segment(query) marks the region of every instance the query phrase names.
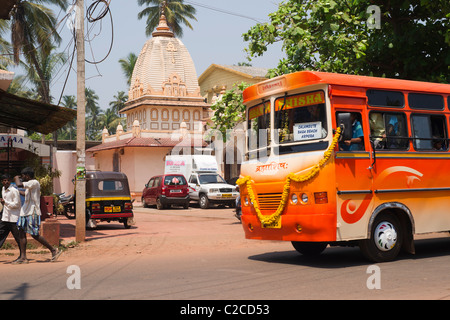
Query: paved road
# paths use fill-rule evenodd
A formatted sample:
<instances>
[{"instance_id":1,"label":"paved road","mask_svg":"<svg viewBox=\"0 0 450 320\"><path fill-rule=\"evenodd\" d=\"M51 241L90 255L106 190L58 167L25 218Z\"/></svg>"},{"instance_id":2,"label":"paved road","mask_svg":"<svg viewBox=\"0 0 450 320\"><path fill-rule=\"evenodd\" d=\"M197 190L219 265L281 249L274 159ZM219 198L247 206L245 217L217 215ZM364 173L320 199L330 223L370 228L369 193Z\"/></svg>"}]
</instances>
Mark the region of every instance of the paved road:
<instances>
[{"instance_id":1,"label":"paved road","mask_svg":"<svg viewBox=\"0 0 450 320\"><path fill-rule=\"evenodd\" d=\"M379 264L375 267L364 259L357 248L328 248L319 258L311 259L297 254L289 243L281 242L244 240L241 226L234 217L231 209L219 209L203 210L196 208L159 211L154 209L136 208L136 226L126 230L119 224L101 224L97 230L88 232L87 241L63 254L58 262L48 263L49 253L29 254L32 262L26 265L12 265L8 263L15 257L0 252L0 299L109 299L196 300L205 299L236 300L349 299L450 299L450 239L446 234L438 239L416 240L416 256L403 255L395 262ZM66 241L70 241L73 224L61 217L61 223Z\"/></svg>"}]
</instances>

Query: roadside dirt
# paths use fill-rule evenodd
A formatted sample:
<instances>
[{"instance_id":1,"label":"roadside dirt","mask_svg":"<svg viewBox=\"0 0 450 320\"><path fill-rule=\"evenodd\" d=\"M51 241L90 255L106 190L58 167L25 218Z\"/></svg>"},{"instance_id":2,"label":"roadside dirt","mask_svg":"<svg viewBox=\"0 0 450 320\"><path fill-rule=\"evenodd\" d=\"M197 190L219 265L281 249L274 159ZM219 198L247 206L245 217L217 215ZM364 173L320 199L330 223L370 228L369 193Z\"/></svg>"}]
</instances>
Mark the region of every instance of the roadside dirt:
<instances>
[{"instance_id":1,"label":"roadside dirt","mask_svg":"<svg viewBox=\"0 0 450 320\"><path fill-rule=\"evenodd\" d=\"M103 256L139 255L154 254L183 254L198 250L226 250L231 244L241 246L249 246L248 242L245 238L240 223L234 216L234 209L222 208L213 208L206 210L194 207L189 209L175 208L164 210L158 210L150 208L135 207L134 211L135 217L135 224L129 229L125 229L123 224L117 222L105 223L99 223L95 230L86 230L86 240L81 243L75 243L76 220L70 220L63 216L57 218L60 223L60 238L62 245L67 246L68 250L63 253L62 259L85 257L89 258ZM46 249L40 248L27 251L32 252L38 251L39 255L28 254L29 259L43 260L48 259ZM9 255L12 261L18 253L17 249L11 250L0 250L0 256Z\"/></svg>"}]
</instances>

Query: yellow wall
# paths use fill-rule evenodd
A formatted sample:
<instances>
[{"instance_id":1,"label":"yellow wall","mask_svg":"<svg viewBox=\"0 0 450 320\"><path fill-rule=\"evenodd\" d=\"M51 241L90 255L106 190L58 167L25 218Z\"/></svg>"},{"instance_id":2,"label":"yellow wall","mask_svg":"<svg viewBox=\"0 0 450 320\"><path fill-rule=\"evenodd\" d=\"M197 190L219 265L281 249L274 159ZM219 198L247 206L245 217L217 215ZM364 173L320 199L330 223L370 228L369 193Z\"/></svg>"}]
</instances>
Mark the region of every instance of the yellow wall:
<instances>
[{"instance_id":1,"label":"yellow wall","mask_svg":"<svg viewBox=\"0 0 450 320\"><path fill-rule=\"evenodd\" d=\"M256 77L252 77L232 70L226 69L220 66L216 66L212 65L203 73L199 79L199 83L202 97L207 97L207 102L211 103L214 93L220 93L223 87L225 87L225 90L230 90L233 86L233 84L238 83L245 82L249 84L254 84L266 80L266 78Z\"/></svg>"}]
</instances>

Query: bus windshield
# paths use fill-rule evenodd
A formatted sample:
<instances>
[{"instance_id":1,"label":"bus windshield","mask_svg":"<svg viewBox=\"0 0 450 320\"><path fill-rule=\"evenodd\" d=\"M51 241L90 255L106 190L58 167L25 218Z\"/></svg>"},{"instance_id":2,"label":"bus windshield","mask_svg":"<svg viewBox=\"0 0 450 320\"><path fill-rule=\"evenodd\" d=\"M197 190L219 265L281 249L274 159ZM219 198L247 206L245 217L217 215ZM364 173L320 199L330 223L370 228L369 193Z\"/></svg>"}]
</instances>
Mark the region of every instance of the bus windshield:
<instances>
[{"instance_id":1,"label":"bus windshield","mask_svg":"<svg viewBox=\"0 0 450 320\"><path fill-rule=\"evenodd\" d=\"M270 130L270 117L271 107L268 101L249 108L248 113L248 131L249 135L248 148L250 150L255 150L259 148L263 148L269 146Z\"/></svg>"},{"instance_id":2,"label":"bus windshield","mask_svg":"<svg viewBox=\"0 0 450 320\"><path fill-rule=\"evenodd\" d=\"M327 135L327 122L325 108L325 97L323 91L316 91L312 92L282 97L275 99L275 129L278 134L280 144L296 142L302 142L319 139L324 139Z\"/></svg>"}]
</instances>

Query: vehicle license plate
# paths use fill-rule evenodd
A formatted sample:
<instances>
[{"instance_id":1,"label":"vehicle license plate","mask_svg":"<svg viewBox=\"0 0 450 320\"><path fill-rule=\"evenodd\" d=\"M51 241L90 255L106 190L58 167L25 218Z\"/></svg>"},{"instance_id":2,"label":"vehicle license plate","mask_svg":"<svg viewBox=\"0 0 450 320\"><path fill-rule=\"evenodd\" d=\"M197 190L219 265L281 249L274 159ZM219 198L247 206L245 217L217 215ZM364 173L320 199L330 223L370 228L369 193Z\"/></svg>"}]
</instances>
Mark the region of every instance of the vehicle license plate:
<instances>
[{"instance_id":1,"label":"vehicle license plate","mask_svg":"<svg viewBox=\"0 0 450 320\"><path fill-rule=\"evenodd\" d=\"M170 190L171 193L180 193L183 191L179 190Z\"/></svg>"},{"instance_id":2,"label":"vehicle license plate","mask_svg":"<svg viewBox=\"0 0 450 320\"><path fill-rule=\"evenodd\" d=\"M121 211L121 207L119 206L106 206L108 207L104 207L104 212L119 212Z\"/></svg>"},{"instance_id":3,"label":"vehicle license plate","mask_svg":"<svg viewBox=\"0 0 450 320\"><path fill-rule=\"evenodd\" d=\"M222 194L222 198L223 197L227 198L232 197L232 194Z\"/></svg>"}]
</instances>

